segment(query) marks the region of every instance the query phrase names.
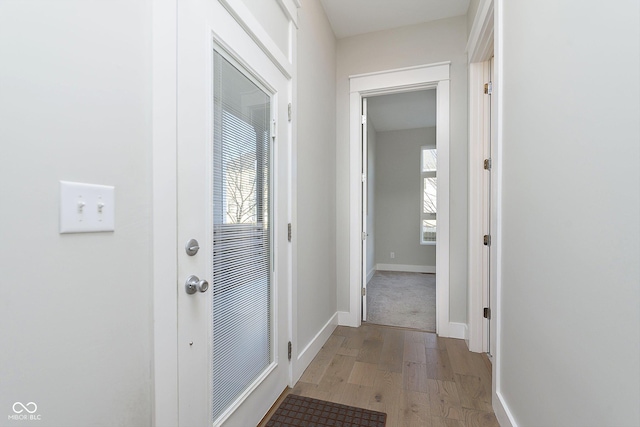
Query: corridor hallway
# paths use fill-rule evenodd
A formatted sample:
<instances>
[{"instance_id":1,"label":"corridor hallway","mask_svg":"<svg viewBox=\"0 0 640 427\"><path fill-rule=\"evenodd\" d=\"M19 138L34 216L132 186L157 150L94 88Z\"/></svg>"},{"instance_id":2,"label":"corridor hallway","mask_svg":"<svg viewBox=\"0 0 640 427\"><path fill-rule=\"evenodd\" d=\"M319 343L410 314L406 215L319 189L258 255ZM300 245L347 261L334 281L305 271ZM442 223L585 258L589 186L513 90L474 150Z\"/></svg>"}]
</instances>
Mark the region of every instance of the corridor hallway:
<instances>
[{"instance_id":1,"label":"corridor hallway","mask_svg":"<svg viewBox=\"0 0 640 427\"><path fill-rule=\"evenodd\" d=\"M440 338L431 333L368 324L364 324L359 328L337 327L331 336L295 386L283 394L291 393L387 413L387 427L497 427L498 423L491 407L491 377L490 364L485 355L469 352L463 340ZM273 409L260 425L265 425Z\"/></svg>"}]
</instances>

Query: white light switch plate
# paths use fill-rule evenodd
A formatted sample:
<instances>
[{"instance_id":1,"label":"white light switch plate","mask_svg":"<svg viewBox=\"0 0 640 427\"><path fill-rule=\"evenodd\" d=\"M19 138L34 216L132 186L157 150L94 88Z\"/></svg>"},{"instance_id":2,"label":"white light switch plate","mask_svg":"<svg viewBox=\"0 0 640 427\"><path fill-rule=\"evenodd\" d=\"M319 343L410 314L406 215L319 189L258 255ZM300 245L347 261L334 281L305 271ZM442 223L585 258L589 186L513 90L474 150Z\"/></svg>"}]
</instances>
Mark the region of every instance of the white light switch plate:
<instances>
[{"instance_id":1,"label":"white light switch plate","mask_svg":"<svg viewBox=\"0 0 640 427\"><path fill-rule=\"evenodd\" d=\"M74 233L95 232L114 231L115 207L114 187L110 186L60 181L60 233Z\"/></svg>"}]
</instances>

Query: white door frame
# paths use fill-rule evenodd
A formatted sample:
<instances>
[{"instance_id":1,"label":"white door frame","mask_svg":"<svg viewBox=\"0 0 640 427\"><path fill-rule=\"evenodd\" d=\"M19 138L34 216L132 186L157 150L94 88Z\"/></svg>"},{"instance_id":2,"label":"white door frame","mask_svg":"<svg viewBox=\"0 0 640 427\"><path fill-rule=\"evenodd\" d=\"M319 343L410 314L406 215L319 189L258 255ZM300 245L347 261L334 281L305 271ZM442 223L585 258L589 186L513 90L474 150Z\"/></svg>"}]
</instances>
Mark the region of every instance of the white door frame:
<instances>
[{"instance_id":1,"label":"white door frame","mask_svg":"<svg viewBox=\"0 0 640 427\"><path fill-rule=\"evenodd\" d=\"M368 156L368 119L367 98L362 97L361 112L363 119L361 122L361 171L362 175L361 190L361 198L362 208L361 212L362 218L361 223L362 227L361 231L363 236L361 242L361 285L363 290L361 298L362 310L362 320L367 321L367 298L366 294L367 284L367 259L368 255L367 248L368 231L367 227L368 205L368 187L369 183Z\"/></svg>"},{"instance_id":2,"label":"white door frame","mask_svg":"<svg viewBox=\"0 0 640 427\"><path fill-rule=\"evenodd\" d=\"M177 292L182 289L177 280L177 251L179 247L177 236L177 74L177 0L155 0L152 12L152 116L153 218L153 309L154 331L152 376L153 380L153 426L178 426L178 363ZM297 10L301 5L300 0L275 0L283 9L289 19L290 31L290 52L285 53L280 50L241 0L219 0L257 44L290 80L294 118L295 116L296 44ZM296 275L289 272L292 276L290 282L290 335L295 337L297 312L295 305ZM295 123L293 124L292 153L296 153ZM292 185L290 206L295 206L295 184ZM291 378L297 356L293 358L289 369ZM289 165L289 175L291 179L295 165ZM294 224L296 214L294 209L291 219Z\"/></svg>"},{"instance_id":3,"label":"white door frame","mask_svg":"<svg viewBox=\"0 0 640 427\"><path fill-rule=\"evenodd\" d=\"M152 106L153 218L153 317L154 321L153 378L153 425L157 427L178 426L178 379L177 280L177 163L176 159L177 143L177 4L177 0L156 0L152 9L153 56L152 63Z\"/></svg>"},{"instance_id":4,"label":"white door frame","mask_svg":"<svg viewBox=\"0 0 640 427\"><path fill-rule=\"evenodd\" d=\"M483 168L483 161L486 154L483 150L483 142L488 131L488 123L485 118L489 104L482 90L485 80L485 63L493 56L494 46L494 23L493 2L489 0L480 5L471 31L467 48L469 63L469 202L469 232L468 291L469 298L467 319L468 323L468 345L470 350L476 352L490 352L486 346L485 321L483 317L484 297L487 293L483 279L487 274L486 251L480 240L485 230L483 217L487 208L484 204L484 193L486 189L484 184L486 172ZM497 166L495 160L493 166Z\"/></svg>"},{"instance_id":5,"label":"white door frame","mask_svg":"<svg viewBox=\"0 0 640 427\"><path fill-rule=\"evenodd\" d=\"M437 311L436 328L439 335L445 337L455 334L455 328L450 327L449 310L449 173L450 97L449 91L450 81L450 62L438 63L350 76L350 134L349 157L350 164L349 181L350 194L349 209L349 247L350 261L349 265L350 309L347 315L341 318L341 324L356 327L360 326L362 305L361 290L362 246L361 233L363 229L362 218L361 175L362 168L361 117L361 105L363 97L427 89L437 89L437 113L436 136L438 155L438 227L436 251L436 301Z\"/></svg>"},{"instance_id":6,"label":"white door frame","mask_svg":"<svg viewBox=\"0 0 640 427\"><path fill-rule=\"evenodd\" d=\"M494 75L492 100L495 104L493 120L495 126L494 130L492 167L494 171L492 186L493 209L492 216L492 243L496 244L492 253L491 300L491 306L495 308L491 320L495 326L490 350L493 355L492 384L492 405L500 426L512 426L516 424L502 397L500 384L501 368L501 336L502 248L500 243L502 232L502 172L503 168L502 151L502 113L503 109L502 96L503 89L502 72L502 54L504 41L502 37L504 0L481 0L470 34L468 44L470 105L469 164L470 193L469 208L469 243L481 236L478 219L482 214L482 200L474 183L478 178L477 169L481 169L483 151L474 149L473 140L477 142L482 130L477 125L479 110L482 104L472 90L482 72L482 66L478 64L489 59L494 54ZM482 270L482 253L470 247L469 258L469 315L468 319L469 347L471 351L482 351L482 290L480 286Z\"/></svg>"}]
</instances>

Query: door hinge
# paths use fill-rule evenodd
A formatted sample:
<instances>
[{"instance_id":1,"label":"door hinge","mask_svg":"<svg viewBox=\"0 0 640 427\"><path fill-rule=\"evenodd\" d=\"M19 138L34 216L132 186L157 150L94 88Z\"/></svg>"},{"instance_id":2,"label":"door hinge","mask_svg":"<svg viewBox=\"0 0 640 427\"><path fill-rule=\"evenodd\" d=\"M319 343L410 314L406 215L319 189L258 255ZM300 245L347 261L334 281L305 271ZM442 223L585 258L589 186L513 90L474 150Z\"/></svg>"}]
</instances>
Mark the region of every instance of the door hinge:
<instances>
[{"instance_id":1,"label":"door hinge","mask_svg":"<svg viewBox=\"0 0 640 427\"><path fill-rule=\"evenodd\" d=\"M361 294L362 296L366 296L366 288L362 287L364 288L361 288Z\"/></svg>"},{"instance_id":2,"label":"door hinge","mask_svg":"<svg viewBox=\"0 0 640 427\"><path fill-rule=\"evenodd\" d=\"M292 224L290 223L289 222L287 227L288 229L287 233L288 239L289 242L293 241L292 240Z\"/></svg>"},{"instance_id":3,"label":"door hinge","mask_svg":"<svg viewBox=\"0 0 640 427\"><path fill-rule=\"evenodd\" d=\"M361 182L365 182L366 180L366 174L363 173L361 176Z\"/></svg>"},{"instance_id":4,"label":"door hinge","mask_svg":"<svg viewBox=\"0 0 640 427\"><path fill-rule=\"evenodd\" d=\"M274 118L272 121L271 137L275 140L277 135L277 126L276 121Z\"/></svg>"},{"instance_id":5,"label":"door hinge","mask_svg":"<svg viewBox=\"0 0 640 427\"><path fill-rule=\"evenodd\" d=\"M484 94L492 95L492 82L489 82L484 84Z\"/></svg>"},{"instance_id":6,"label":"door hinge","mask_svg":"<svg viewBox=\"0 0 640 427\"><path fill-rule=\"evenodd\" d=\"M484 307L484 310L483 317L487 319L491 319L491 309L488 307Z\"/></svg>"},{"instance_id":7,"label":"door hinge","mask_svg":"<svg viewBox=\"0 0 640 427\"><path fill-rule=\"evenodd\" d=\"M291 122L292 120L292 105L290 102L288 105L288 121Z\"/></svg>"},{"instance_id":8,"label":"door hinge","mask_svg":"<svg viewBox=\"0 0 640 427\"><path fill-rule=\"evenodd\" d=\"M361 240L364 240L362 241L366 240L367 234L366 232L362 232L361 235Z\"/></svg>"},{"instance_id":9,"label":"door hinge","mask_svg":"<svg viewBox=\"0 0 640 427\"><path fill-rule=\"evenodd\" d=\"M292 343L290 340L288 343L288 360L291 361L292 355Z\"/></svg>"},{"instance_id":10,"label":"door hinge","mask_svg":"<svg viewBox=\"0 0 640 427\"><path fill-rule=\"evenodd\" d=\"M363 125L367 123L367 117L366 115L362 115L361 118L361 124L363 124Z\"/></svg>"},{"instance_id":11,"label":"door hinge","mask_svg":"<svg viewBox=\"0 0 640 427\"><path fill-rule=\"evenodd\" d=\"M490 158L488 159L484 159L483 165L485 170L491 170L492 164L492 162Z\"/></svg>"},{"instance_id":12,"label":"door hinge","mask_svg":"<svg viewBox=\"0 0 640 427\"><path fill-rule=\"evenodd\" d=\"M486 246L490 246L491 244L491 235L484 235L483 238L483 244Z\"/></svg>"}]
</instances>

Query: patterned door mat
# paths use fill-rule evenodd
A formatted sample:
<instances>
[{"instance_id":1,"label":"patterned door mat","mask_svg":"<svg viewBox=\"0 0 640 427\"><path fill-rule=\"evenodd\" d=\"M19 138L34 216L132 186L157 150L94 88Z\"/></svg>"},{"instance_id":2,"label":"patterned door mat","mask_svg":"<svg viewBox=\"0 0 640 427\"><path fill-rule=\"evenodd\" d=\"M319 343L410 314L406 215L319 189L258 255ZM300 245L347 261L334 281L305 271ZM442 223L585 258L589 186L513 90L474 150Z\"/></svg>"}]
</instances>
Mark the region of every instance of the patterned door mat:
<instances>
[{"instance_id":1,"label":"patterned door mat","mask_svg":"<svg viewBox=\"0 0 640 427\"><path fill-rule=\"evenodd\" d=\"M387 414L369 410L325 401L301 396L288 394L267 423L265 427L323 427L327 426L336 427L385 427Z\"/></svg>"}]
</instances>

